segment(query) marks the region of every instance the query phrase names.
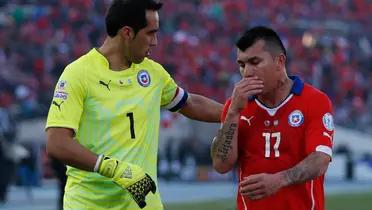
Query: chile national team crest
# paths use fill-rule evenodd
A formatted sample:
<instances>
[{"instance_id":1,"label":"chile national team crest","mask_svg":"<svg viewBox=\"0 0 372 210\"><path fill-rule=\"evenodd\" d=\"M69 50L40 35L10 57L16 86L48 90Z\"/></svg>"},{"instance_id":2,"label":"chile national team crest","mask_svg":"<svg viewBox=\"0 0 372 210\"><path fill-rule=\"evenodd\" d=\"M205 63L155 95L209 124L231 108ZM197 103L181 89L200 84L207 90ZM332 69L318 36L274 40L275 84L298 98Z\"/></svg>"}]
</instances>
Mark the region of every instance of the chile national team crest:
<instances>
[{"instance_id":1,"label":"chile national team crest","mask_svg":"<svg viewBox=\"0 0 372 210\"><path fill-rule=\"evenodd\" d=\"M296 110L294 111L289 115L288 119L288 123L293 127L298 127L303 124L304 120L304 117L301 111L300 110Z\"/></svg>"},{"instance_id":2,"label":"chile national team crest","mask_svg":"<svg viewBox=\"0 0 372 210\"><path fill-rule=\"evenodd\" d=\"M145 70L140 70L137 75L137 80L140 85L144 87L148 87L150 85L151 81L151 79L149 73Z\"/></svg>"}]
</instances>

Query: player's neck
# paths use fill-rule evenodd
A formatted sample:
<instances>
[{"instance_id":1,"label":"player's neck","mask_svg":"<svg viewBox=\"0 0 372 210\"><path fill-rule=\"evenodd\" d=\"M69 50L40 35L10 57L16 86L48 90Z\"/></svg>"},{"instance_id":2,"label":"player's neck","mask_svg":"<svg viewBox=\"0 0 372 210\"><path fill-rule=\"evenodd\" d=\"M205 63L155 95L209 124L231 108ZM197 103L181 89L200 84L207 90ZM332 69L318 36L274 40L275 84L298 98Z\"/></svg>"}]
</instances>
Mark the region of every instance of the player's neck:
<instances>
[{"instance_id":1,"label":"player's neck","mask_svg":"<svg viewBox=\"0 0 372 210\"><path fill-rule=\"evenodd\" d=\"M117 44L117 39L108 37L106 39L101 47L97 49L108 61L109 65L109 68L114 71L119 71L124 70L129 68L131 64L125 57L124 52L120 44Z\"/></svg>"},{"instance_id":2,"label":"player's neck","mask_svg":"<svg viewBox=\"0 0 372 210\"><path fill-rule=\"evenodd\" d=\"M274 108L278 106L287 98L290 93L292 88L293 82L288 76L286 76L282 79L278 80L277 85L272 91L266 94L259 95L258 98L265 106L269 107Z\"/></svg>"}]
</instances>

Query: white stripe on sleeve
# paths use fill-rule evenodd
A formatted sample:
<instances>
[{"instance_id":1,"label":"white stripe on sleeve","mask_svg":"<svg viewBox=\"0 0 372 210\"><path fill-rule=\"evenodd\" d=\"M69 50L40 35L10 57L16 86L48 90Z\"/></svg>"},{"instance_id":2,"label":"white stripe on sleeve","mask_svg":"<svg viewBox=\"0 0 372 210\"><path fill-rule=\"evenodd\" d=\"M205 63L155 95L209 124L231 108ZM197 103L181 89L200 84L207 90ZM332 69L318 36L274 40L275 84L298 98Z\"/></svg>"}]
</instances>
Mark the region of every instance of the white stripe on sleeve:
<instances>
[{"instance_id":1,"label":"white stripe on sleeve","mask_svg":"<svg viewBox=\"0 0 372 210\"><path fill-rule=\"evenodd\" d=\"M185 94L185 92L182 88L178 87L178 91L177 89L176 94L177 94L170 103L164 106L163 107L163 108L168 109L168 110L173 108L176 107L181 100Z\"/></svg>"}]
</instances>

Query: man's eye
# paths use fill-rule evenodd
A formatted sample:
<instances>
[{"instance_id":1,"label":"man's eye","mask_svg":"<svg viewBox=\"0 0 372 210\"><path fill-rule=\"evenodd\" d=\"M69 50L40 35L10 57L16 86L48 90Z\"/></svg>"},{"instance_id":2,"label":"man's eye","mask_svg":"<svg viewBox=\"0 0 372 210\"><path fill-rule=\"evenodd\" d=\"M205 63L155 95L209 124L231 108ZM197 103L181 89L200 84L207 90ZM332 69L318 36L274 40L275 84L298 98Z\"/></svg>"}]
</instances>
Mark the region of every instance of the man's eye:
<instances>
[{"instance_id":1,"label":"man's eye","mask_svg":"<svg viewBox=\"0 0 372 210\"><path fill-rule=\"evenodd\" d=\"M254 61L252 61L251 64L253 65L257 65L261 62L256 60Z\"/></svg>"}]
</instances>

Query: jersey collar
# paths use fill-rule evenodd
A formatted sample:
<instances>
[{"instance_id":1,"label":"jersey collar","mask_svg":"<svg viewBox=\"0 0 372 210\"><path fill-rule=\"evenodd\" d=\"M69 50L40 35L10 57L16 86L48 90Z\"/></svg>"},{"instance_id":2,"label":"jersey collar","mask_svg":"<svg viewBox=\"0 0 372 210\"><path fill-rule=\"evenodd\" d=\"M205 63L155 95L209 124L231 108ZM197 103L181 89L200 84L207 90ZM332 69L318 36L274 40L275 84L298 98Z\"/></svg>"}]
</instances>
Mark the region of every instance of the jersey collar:
<instances>
[{"instance_id":1,"label":"jersey collar","mask_svg":"<svg viewBox=\"0 0 372 210\"><path fill-rule=\"evenodd\" d=\"M109 63L105 56L101 54L98 50L99 49L94 48L90 51L94 54L95 57L100 63L108 68L109 68Z\"/></svg>"},{"instance_id":2,"label":"jersey collar","mask_svg":"<svg viewBox=\"0 0 372 210\"><path fill-rule=\"evenodd\" d=\"M289 76L290 79L293 80L293 84L291 90L290 94L291 93L293 93L293 94L298 96L299 94L300 96L304 87L304 82L297 76ZM250 101L252 101L258 97L255 95L253 96L251 96L247 99Z\"/></svg>"},{"instance_id":3,"label":"jersey collar","mask_svg":"<svg viewBox=\"0 0 372 210\"><path fill-rule=\"evenodd\" d=\"M304 82L297 76L290 76L288 77L294 81L292 82L294 82L292 87L291 92L292 93L296 95L301 95L302 91L304 87Z\"/></svg>"}]
</instances>

